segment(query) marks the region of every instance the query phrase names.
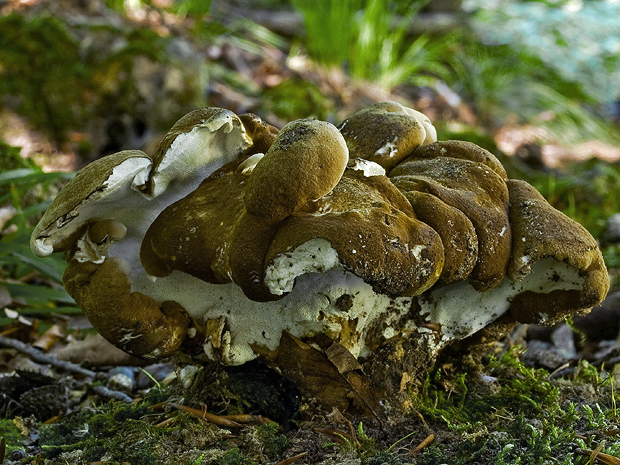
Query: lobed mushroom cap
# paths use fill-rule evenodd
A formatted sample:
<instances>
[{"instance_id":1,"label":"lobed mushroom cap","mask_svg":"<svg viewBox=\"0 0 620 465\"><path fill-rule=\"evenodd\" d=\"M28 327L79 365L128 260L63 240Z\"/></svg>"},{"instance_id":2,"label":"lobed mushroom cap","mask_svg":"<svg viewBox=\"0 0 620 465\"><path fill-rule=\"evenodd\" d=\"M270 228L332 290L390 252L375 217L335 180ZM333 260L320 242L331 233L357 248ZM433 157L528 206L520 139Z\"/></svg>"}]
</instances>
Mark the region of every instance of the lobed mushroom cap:
<instances>
[{"instance_id":1,"label":"lobed mushroom cap","mask_svg":"<svg viewBox=\"0 0 620 465\"><path fill-rule=\"evenodd\" d=\"M135 291L135 285L146 276L139 258L139 247L146 230L165 207L194 190L203 179L219 167L249 151L254 142L239 117L230 111L217 108L209 108L195 111L180 119L163 139L152 157L140 151L126 151L104 157L84 167L56 197L36 227L31 238L31 248L36 255L44 256L56 252L68 252L69 267L64 279L66 287L98 329L115 344L138 356L151 357L168 355L179 347L184 340L189 318L179 303L158 303L148 296ZM245 118L257 140L258 148L265 147L275 128L262 123L258 117L250 115ZM143 335L134 337L127 332L133 327L152 333L150 337ZM123 342L125 337L137 340L129 344Z\"/></svg>"},{"instance_id":2,"label":"lobed mushroom cap","mask_svg":"<svg viewBox=\"0 0 620 465\"><path fill-rule=\"evenodd\" d=\"M346 167L348 160L348 151L343 137L332 124L315 120L307 119L292 122L284 126L263 158L256 164L247 183L244 201L248 213L262 218L269 223L274 223L292 214L309 201L317 199L327 194L336 186Z\"/></svg>"},{"instance_id":3,"label":"lobed mushroom cap","mask_svg":"<svg viewBox=\"0 0 620 465\"><path fill-rule=\"evenodd\" d=\"M494 156L473 144L446 141L421 146L389 172L390 179L412 203L416 214L428 221L442 236L444 251L449 268L443 275L445 281L468 278L480 290L490 289L503 281L511 250L511 231L508 215L508 192L505 181L505 172Z\"/></svg>"},{"instance_id":4,"label":"lobed mushroom cap","mask_svg":"<svg viewBox=\"0 0 620 465\"><path fill-rule=\"evenodd\" d=\"M294 213L274 224L259 221L244 208L249 181L255 175L256 169L249 176L239 170L242 161L227 165L203 182L197 190L164 210L148 230L142 245L141 256L146 271L152 276L168 276L176 269L210 283L224 283L233 281L242 288L248 297L258 301L278 299L292 290L296 278L309 271L324 272L335 266L353 272L382 294L396 296L420 294L437 280L443 264L443 252L440 239L434 230L416 219L406 198L383 176L365 176L361 171L347 169L336 187L325 196L305 204ZM298 248L315 239L323 239L328 246L305 257L298 256L294 267L289 268L285 263ZM321 257L334 251L337 259L325 263Z\"/></svg>"},{"instance_id":5,"label":"lobed mushroom cap","mask_svg":"<svg viewBox=\"0 0 620 465\"><path fill-rule=\"evenodd\" d=\"M295 254L304 244L317 238L323 238L335 252L342 267L360 277L378 293L393 297L419 295L436 282L444 264L444 254L440 238L432 228L416 218L408 201L385 176L365 176L362 172L348 169L338 184L331 193L281 222L266 254L265 265L271 291L280 294L292 290L295 278L303 271L303 267L330 269L319 260L320 253ZM293 273L286 266L294 262Z\"/></svg>"},{"instance_id":6,"label":"lobed mushroom cap","mask_svg":"<svg viewBox=\"0 0 620 465\"><path fill-rule=\"evenodd\" d=\"M609 290L610 280L602 255L596 241L584 227L552 207L535 188L524 181L516 180L507 180L510 196L510 218L513 236L512 255L507 271L508 277L514 281L519 281L532 272L532 265L551 257L555 262L567 265L578 272L578 278L573 283L567 282L564 287L559 287L548 293L542 293L533 291L519 295L512 302L510 310L516 320L526 323L540 323L553 324L580 310L589 309L603 301ZM559 281L556 273L550 276L551 280Z\"/></svg>"},{"instance_id":7,"label":"lobed mushroom cap","mask_svg":"<svg viewBox=\"0 0 620 465\"><path fill-rule=\"evenodd\" d=\"M31 236L30 246L35 254L42 257L47 256L54 252L60 252L68 250L82 233L84 227L97 218L115 217L116 203L124 199L128 190L133 186L134 179L150 169L152 160L146 153L136 150L120 152L97 160L84 167L76 175L59 193L36 226Z\"/></svg>"},{"instance_id":8,"label":"lobed mushroom cap","mask_svg":"<svg viewBox=\"0 0 620 465\"><path fill-rule=\"evenodd\" d=\"M129 150L106 156L93 162L81 169L52 202L37 225L31 237L31 247L34 253L41 256L46 256L54 252L66 251L82 233L83 229L96 220L112 218L124 224L129 230L127 242L139 240L148 226L164 207L195 189L204 178L225 163L236 158L253 143L240 119L232 112L218 108L207 108L194 111L180 119L164 137L152 157L141 151ZM264 129L256 130L261 124L257 121L253 121L254 132L263 135ZM172 189L168 189L169 184L175 181Z\"/></svg>"},{"instance_id":9,"label":"lobed mushroom cap","mask_svg":"<svg viewBox=\"0 0 620 465\"><path fill-rule=\"evenodd\" d=\"M245 130L252 141L251 147L246 150L245 155L259 154L267 152L273 143L279 131L277 128L269 124L256 115L251 113L247 113L239 116L239 118L243 124Z\"/></svg>"},{"instance_id":10,"label":"lobed mushroom cap","mask_svg":"<svg viewBox=\"0 0 620 465\"><path fill-rule=\"evenodd\" d=\"M338 127L345 139L351 158L358 158L375 162L388 170L397 164L411 153L416 147L436 140L436 131L426 116L421 113L403 106L396 102L381 102L355 113L339 125Z\"/></svg>"}]
</instances>

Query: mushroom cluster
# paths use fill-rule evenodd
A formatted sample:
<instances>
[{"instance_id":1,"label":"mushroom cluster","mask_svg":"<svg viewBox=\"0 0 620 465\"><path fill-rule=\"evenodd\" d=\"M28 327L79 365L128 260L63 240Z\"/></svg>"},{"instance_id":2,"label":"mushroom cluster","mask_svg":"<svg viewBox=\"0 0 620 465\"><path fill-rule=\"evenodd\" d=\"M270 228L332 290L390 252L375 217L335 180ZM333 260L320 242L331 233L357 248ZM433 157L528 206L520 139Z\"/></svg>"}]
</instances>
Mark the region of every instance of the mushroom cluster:
<instances>
[{"instance_id":1,"label":"mushroom cluster","mask_svg":"<svg viewBox=\"0 0 620 465\"><path fill-rule=\"evenodd\" d=\"M125 151L99 159L82 169L55 199L33 232L31 248L39 256L65 251L69 263L63 278L66 288L96 328L110 342L132 355L153 360L182 350L233 366L276 351L284 335L304 340L320 335L336 342L361 361L396 338L423 339L435 353L452 342L467 338L500 318L529 323L551 323L599 304L607 294L610 280L597 243L585 229L550 206L535 189L523 181L511 180L495 156L470 142L437 140L436 130L425 115L394 102L382 102L354 114L338 126L311 119L293 121L279 130L252 114L238 115L220 108L199 109L185 116L172 127L152 156L140 151Z\"/></svg>"}]
</instances>

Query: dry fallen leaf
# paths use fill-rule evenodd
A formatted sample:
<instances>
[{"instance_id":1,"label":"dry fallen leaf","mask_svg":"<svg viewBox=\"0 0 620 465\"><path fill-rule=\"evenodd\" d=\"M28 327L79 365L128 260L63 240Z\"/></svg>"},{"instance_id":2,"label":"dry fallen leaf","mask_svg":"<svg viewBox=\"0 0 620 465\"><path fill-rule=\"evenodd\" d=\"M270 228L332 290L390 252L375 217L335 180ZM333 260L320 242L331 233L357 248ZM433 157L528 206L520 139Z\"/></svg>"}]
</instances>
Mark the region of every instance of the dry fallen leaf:
<instances>
[{"instance_id":1,"label":"dry fallen leaf","mask_svg":"<svg viewBox=\"0 0 620 465\"><path fill-rule=\"evenodd\" d=\"M589 455L588 465L594 465L595 461L597 460L605 465L620 465L620 459L610 455L600 452L605 445L605 441L602 441L596 449L592 450L587 449L583 449L583 452Z\"/></svg>"},{"instance_id":2,"label":"dry fallen leaf","mask_svg":"<svg viewBox=\"0 0 620 465\"><path fill-rule=\"evenodd\" d=\"M33 342L32 346L36 347L45 352L49 351L56 343L64 341L67 336L68 320L64 319L61 319L53 325Z\"/></svg>"},{"instance_id":3,"label":"dry fallen leaf","mask_svg":"<svg viewBox=\"0 0 620 465\"><path fill-rule=\"evenodd\" d=\"M383 408L379 402L379 396L374 392L371 380L365 374L356 358L352 355L340 344L323 335L317 336L307 343L285 332L282 336L279 347L276 351L261 354L263 359L268 365L278 366L282 373L308 395L315 398L326 406L334 407L344 412L351 411L365 415L371 415L383 422L385 416Z\"/></svg>"},{"instance_id":4,"label":"dry fallen leaf","mask_svg":"<svg viewBox=\"0 0 620 465\"><path fill-rule=\"evenodd\" d=\"M143 360L131 356L115 347L98 334L89 334L82 340L70 342L68 345L60 349L55 353L60 360L66 360L75 363L80 364L88 360L88 366L138 366L146 364Z\"/></svg>"}]
</instances>

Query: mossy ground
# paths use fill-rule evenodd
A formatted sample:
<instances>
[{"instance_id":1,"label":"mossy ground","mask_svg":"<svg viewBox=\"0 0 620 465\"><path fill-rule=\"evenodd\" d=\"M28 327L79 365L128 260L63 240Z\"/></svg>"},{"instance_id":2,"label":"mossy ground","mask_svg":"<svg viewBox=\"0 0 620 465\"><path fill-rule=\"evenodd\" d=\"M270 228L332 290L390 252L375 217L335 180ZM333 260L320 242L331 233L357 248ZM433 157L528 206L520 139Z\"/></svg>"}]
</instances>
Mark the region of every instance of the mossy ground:
<instances>
[{"instance_id":1,"label":"mossy ground","mask_svg":"<svg viewBox=\"0 0 620 465\"><path fill-rule=\"evenodd\" d=\"M620 441L617 437L619 422L613 380L586 363L582 363L571 378L552 378L547 370L527 368L518 358L516 348L497 359L491 359L482 376L473 378L460 373L450 376L453 380L449 391L432 389L437 385L430 377L421 394L416 397L418 408L432 429L444 427L444 438L425 449L415 464L429 464L443 463L448 456L451 464L483 463L488 464L583 464L589 463L589 457L585 450L595 449L605 441L602 451L612 455L618 451Z\"/></svg>"},{"instance_id":2,"label":"mossy ground","mask_svg":"<svg viewBox=\"0 0 620 465\"><path fill-rule=\"evenodd\" d=\"M199 408L202 401L214 413L255 413L260 406L255 400L237 397L241 389L229 383L179 398L180 392L157 391L133 405L111 402L70 414L48 426L30 420L0 420L0 436L6 440L5 463L60 464L86 463L245 464L274 463L307 452L297 463L385 465L416 464L587 464L596 462L587 451L602 446L601 452L620 457L620 428L617 409L617 388L608 373L584 363L569 377L555 377L545 370L527 368L520 360L520 352L513 348L500 357L487 359L479 373L469 373L444 362L429 373L421 390L412 393L409 414L391 418L387 428L370 420L349 418L353 427L336 421L305 398L300 407L300 417L287 425L274 423L228 431L170 407L152 408L162 400L181 401ZM12 15L1 18L0 60L3 64L0 92L2 103L27 118L31 125L44 131L60 145L74 133L87 132L88 121L111 128L129 117L129 127L141 123L154 130L169 127L176 118L198 105L228 103L206 88L192 68L185 75L185 86L171 88L172 97L152 99L138 84L137 65L141 63L143 72L157 77L170 68L186 69L164 54L171 41L144 28L127 31L110 26L72 26L53 17L23 17ZM597 238L610 214L620 211L620 166L594 160L555 172L535 172L516 165L511 177L525 178L537 187L554 206L581 221ZM249 108L275 118L290 119L312 115L322 118L334 117L334 103L317 84L296 78L265 89L240 73L232 73L222 61L208 64L211 83L223 83L258 102ZM0 142L0 171L30 167L14 148ZM469 139L496 152L493 139L482 129L468 135L443 133L441 138ZM115 144L83 140L75 150L87 157L114 149ZM620 246L614 243L603 250L609 268L620 268ZM432 434L435 440L415 453L416 447ZM318 432L317 428L332 428L331 436Z\"/></svg>"},{"instance_id":3,"label":"mossy ground","mask_svg":"<svg viewBox=\"0 0 620 465\"><path fill-rule=\"evenodd\" d=\"M221 428L184 412L176 411L163 401L179 401L178 391L155 389L139 402L130 405L112 401L96 408L77 411L50 425L40 425L36 442L24 448L18 427L6 419L0 424L10 452L18 448L27 452L22 460L6 463L61 463L202 464L250 465L275 464L284 459L306 452L296 463L383 465L486 464L589 464L591 451L602 445L600 452L614 456L620 455L620 422L614 378L582 361L570 378L553 377L547 370L529 368L519 360L522 349L514 347L500 356L488 358L481 373L465 373L446 363L429 372L421 389L411 393L411 408L407 414L389 419L390 424L387 428L369 419L349 419L352 424L334 422L334 417L316 410L309 404L302 404L301 415L286 428L274 423L231 429ZM415 447L432 434L435 440L417 452ZM210 398L202 401L209 406Z\"/></svg>"}]
</instances>

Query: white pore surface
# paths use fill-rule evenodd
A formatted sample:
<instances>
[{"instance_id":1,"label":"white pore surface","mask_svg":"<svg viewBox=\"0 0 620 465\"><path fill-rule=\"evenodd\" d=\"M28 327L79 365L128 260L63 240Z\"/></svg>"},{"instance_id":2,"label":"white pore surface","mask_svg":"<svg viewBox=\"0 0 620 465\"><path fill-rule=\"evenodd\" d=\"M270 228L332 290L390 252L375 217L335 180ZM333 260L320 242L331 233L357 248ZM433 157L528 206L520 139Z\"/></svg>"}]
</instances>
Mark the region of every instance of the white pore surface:
<instances>
[{"instance_id":1,"label":"white pore surface","mask_svg":"<svg viewBox=\"0 0 620 465\"><path fill-rule=\"evenodd\" d=\"M584 277L580 277L578 271L565 263L559 262L552 258L546 258L539 261L532 266L532 272L519 281L513 281L507 278L497 287L485 292L477 292L467 281L463 281L435 287L420 298L422 313L430 313L429 320L442 324L442 339L446 342L468 336L481 329L506 312L513 297L525 291L545 293L560 289L582 289ZM541 320L544 320L544 314L541 314Z\"/></svg>"},{"instance_id":2,"label":"white pore surface","mask_svg":"<svg viewBox=\"0 0 620 465\"><path fill-rule=\"evenodd\" d=\"M253 170L257 163L264 157L265 153L258 153L250 156L243 162L238 166L236 171L237 173L250 174Z\"/></svg>"},{"instance_id":3,"label":"white pore surface","mask_svg":"<svg viewBox=\"0 0 620 465\"><path fill-rule=\"evenodd\" d=\"M227 364L242 364L257 357L251 346L256 345L272 350L277 349L283 331L287 331L294 336L301 338L324 333L337 340L341 332L347 332L348 323L357 319L358 335L340 342L355 356L368 355L364 339L371 323L381 317L385 319L387 326L392 326L398 316L406 313L410 306L411 298L390 299L386 296L377 294L360 278L351 273L340 270L332 270L325 273L308 273L298 277L292 292L275 302L255 302L247 299L239 287L233 283L216 285L208 284L177 271L165 278L160 278L154 283L143 274L135 278L132 290L138 290L153 297L158 301L175 300L185 307L199 323L224 318L220 334L205 343L205 352L210 356ZM338 298L347 294L352 296L352 307L348 309L339 308L337 304ZM394 308L393 312L385 312L389 308Z\"/></svg>"},{"instance_id":4,"label":"white pore surface","mask_svg":"<svg viewBox=\"0 0 620 465\"><path fill-rule=\"evenodd\" d=\"M355 170L362 171L366 177L374 176L379 175L386 175L385 169L380 165L378 163L359 158L355 160L355 163L350 167Z\"/></svg>"},{"instance_id":5,"label":"white pore surface","mask_svg":"<svg viewBox=\"0 0 620 465\"><path fill-rule=\"evenodd\" d=\"M198 173L203 179L220 166L237 158L241 150L251 145L251 140L244 131L240 130L241 123L235 115L229 112L224 112L224 114L211 117L195 127L187 133L177 136L167 151L160 163L154 176L155 184L153 196L157 197L167 189L170 182L176 179L178 183L184 183L189 178L195 178ZM219 166L212 166L215 162Z\"/></svg>"},{"instance_id":6,"label":"white pore surface","mask_svg":"<svg viewBox=\"0 0 620 465\"><path fill-rule=\"evenodd\" d=\"M330 243L324 239L319 238L310 240L292 251L281 254L275 258L271 264L266 268L264 283L272 294L279 295L292 291L295 280L297 277L307 273L323 273L329 270L342 268L340 264L336 250L332 248Z\"/></svg>"},{"instance_id":7,"label":"white pore surface","mask_svg":"<svg viewBox=\"0 0 620 465\"><path fill-rule=\"evenodd\" d=\"M256 357L252 345L274 350L278 347L282 332L286 331L299 338L310 337L322 332L339 341L356 357L370 355L369 342L372 328L381 328L382 334L371 336L389 338L406 332L417 331L425 338L429 329L416 327L413 321L403 323L401 318L410 311L412 298L405 297L393 299L375 292L360 278L349 272L344 271L335 263L336 253L324 239L314 239L292 252L279 257L268 275L268 284L274 291L291 292L280 300L271 302L255 302L247 299L239 287L233 283L216 285L208 284L177 271L170 276L152 281L143 273L135 275L132 289L145 293L159 301L174 300L182 304L198 322L217 321L218 330L205 344L205 352L209 357L227 364L242 364ZM469 336L494 321L508 310L512 298L525 290L546 293L556 289L580 289L584 283L577 271L564 263L549 258L540 261L532 267L533 272L518 283L507 279L499 286L487 292L478 292L466 281L435 287L418 298L421 314L429 314L427 321L441 324L441 338L437 341L431 338L437 351L451 341ZM338 298L349 295L352 306L348 308L338 304ZM318 246L323 250L312 265ZM352 324L356 327L351 336ZM325 272L315 272L325 267Z\"/></svg>"}]
</instances>

